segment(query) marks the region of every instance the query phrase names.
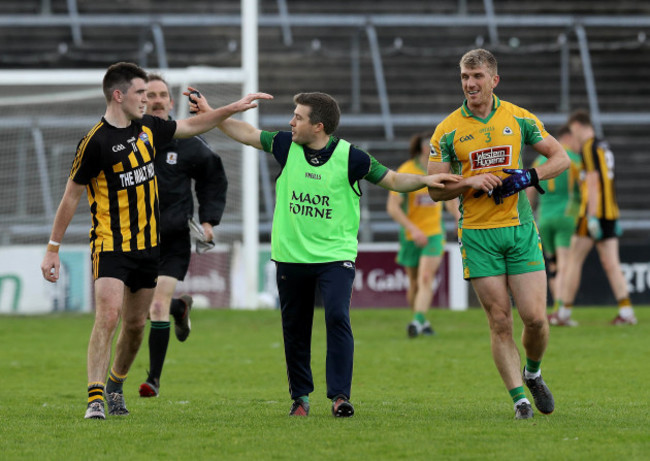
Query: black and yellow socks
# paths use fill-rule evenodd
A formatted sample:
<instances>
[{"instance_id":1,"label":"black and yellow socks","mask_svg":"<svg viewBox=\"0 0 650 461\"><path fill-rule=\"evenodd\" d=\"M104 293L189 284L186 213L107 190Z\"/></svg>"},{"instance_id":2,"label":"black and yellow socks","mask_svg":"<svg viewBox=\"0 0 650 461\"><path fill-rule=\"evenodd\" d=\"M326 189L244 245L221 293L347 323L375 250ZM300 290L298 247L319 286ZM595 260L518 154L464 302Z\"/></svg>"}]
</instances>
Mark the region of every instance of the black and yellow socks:
<instances>
[{"instance_id":1,"label":"black and yellow socks","mask_svg":"<svg viewBox=\"0 0 650 461\"><path fill-rule=\"evenodd\" d=\"M123 393L123 384L127 377L127 375L120 375L115 372L112 367L109 374L109 378L106 385L106 394L119 393Z\"/></svg>"},{"instance_id":2,"label":"black and yellow socks","mask_svg":"<svg viewBox=\"0 0 650 461\"><path fill-rule=\"evenodd\" d=\"M88 382L88 402L89 404L95 401L99 401L103 403L104 401L104 383L100 382Z\"/></svg>"}]
</instances>

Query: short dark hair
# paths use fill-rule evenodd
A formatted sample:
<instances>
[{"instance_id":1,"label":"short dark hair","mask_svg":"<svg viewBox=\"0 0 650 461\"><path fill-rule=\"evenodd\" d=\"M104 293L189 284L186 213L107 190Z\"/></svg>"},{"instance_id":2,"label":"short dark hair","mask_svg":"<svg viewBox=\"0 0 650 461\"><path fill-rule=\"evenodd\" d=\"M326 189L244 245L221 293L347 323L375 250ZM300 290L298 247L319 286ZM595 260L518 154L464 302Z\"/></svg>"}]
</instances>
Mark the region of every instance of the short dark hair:
<instances>
[{"instance_id":1,"label":"short dark hair","mask_svg":"<svg viewBox=\"0 0 650 461\"><path fill-rule=\"evenodd\" d=\"M410 138L409 149L410 158L412 159L416 157L420 154L421 150L421 145L424 140L429 142L433 134L432 132L428 131L424 131L415 134Z\"/></svg>"},{"instance_id":2,"label":"short dark hair","mask_svg":"<svg viewBox=\"0 0 650 461\"><path fill-rule=\"evenodd\" d=\"M459 65L461 68L464 66L470 69L474 69L486 65L489 71L494 75L498 75L498 64L496 58L490 51L480 48L469 51L462 56Z\"/></svg>"},{"instance_id":3,"label":"short dark hair","mask_svg":"<svg viewBox=\"0 0 650 461\"><path fill-rule=\"evenodd\" d=\"M106 100L110 102L114 90L118 89L124 93L126 93L131 85L132 79L140 78L147 82L148 78L147 73L141 68L135 64L127 62L119 62L110 66L107 70L103 79L103 90Z\"/></svg>"},{"instance_id":4,"label":"short dark hair","mask_svg":"<svg viewBox=\"0 0 650 461\"><path fill-rule=\"evenodd\" d=\"M311 124L323 123L325 133L329 135L333 133L337 128L340 120L340 109L336 100L331 96L325 93L315 92L301 93L295 95L293 99L294 103L311 107L309 118Z\"/></svg>"},{"instance_id":5,"label":"short dark hair","mask_svg":"<svg viewBox=\"0 0 650 461\"><path fill-rule=\"evenodd\" d=\"M566 124L570 125L574 123L578 123L584 126L589 126L593 127L591 120L590 115L588 111L584 109L579 109L570 114Z\"/></svg>"}]
</instances>

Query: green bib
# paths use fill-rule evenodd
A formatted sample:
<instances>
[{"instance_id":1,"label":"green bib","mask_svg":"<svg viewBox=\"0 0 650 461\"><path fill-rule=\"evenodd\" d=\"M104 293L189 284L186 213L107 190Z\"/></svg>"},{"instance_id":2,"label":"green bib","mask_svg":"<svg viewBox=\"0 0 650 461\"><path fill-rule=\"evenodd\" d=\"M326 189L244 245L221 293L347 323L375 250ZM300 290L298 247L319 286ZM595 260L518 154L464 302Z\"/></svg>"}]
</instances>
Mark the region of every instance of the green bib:
<instances>
[{"instance_id":1,"label":"green bib","mask_svg":"<svg viewBox=\"0 0 650 461\"><path fill-rule=\"evenodd\" d=\"M276 203L272 231L272 259L278 262L297 263L321 263L346 260L355 261L358 247L357 237L360 220L359 194L351 186L348 179L348 162L351 143L340 139L329 160L320 166L311 165L306 159L302 145L291 143L286 164L276 183Z\"/></svg>"}]
</instances>

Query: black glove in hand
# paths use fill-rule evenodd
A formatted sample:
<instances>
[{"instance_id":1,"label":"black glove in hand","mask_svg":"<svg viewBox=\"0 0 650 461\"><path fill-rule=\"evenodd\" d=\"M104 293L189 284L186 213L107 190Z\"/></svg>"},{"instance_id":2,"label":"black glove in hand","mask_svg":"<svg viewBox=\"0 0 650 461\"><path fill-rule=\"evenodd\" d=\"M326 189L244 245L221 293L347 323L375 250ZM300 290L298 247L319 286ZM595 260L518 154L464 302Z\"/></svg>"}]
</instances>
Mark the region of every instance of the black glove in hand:
<instances>
[{"instance_id":1,"label":"black glove in hand","mask_svg":"<svg viewBox=\"0 0 650 461\"><path fill-rule=\"evenodd\" d=\"M495 203L497 205L502 203L503 201L501 197L498 193L498 188L494 189L487 192L488 197L490 197L494 199ZM480 190L473 194L475 198L478 198L485 194L484 190Z\"/></svg>"}]
</instances>

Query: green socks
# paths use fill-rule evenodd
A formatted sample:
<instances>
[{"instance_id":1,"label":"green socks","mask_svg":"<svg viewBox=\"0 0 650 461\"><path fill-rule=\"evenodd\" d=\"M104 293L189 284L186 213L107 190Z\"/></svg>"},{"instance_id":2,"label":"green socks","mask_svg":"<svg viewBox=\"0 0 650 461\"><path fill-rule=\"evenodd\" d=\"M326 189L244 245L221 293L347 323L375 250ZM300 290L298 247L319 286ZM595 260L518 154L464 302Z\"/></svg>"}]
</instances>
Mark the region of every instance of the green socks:
<instances>
[{"instance_id":1,"label":"green socks","mask_svg":"<svg viewBox=\"0 0 650 461\"><path fill-rule=\"evenodd\" d=\"M509 393L512 399L515 404L520 401L526 399L526 397L523 386L520 386L509 390Z\"/></svg>"},{"instance_id":2,"label":"green socks","mask_svg":"<svg viewBox=\"0 0 650 461\"><path fill-rule=\"evenodd\" d=\"M535 361L529 358L526 358L526 363L525 370L531 374L535 374L540 370L541 362L542 361Z\"/></svg>"}]
</instances>

